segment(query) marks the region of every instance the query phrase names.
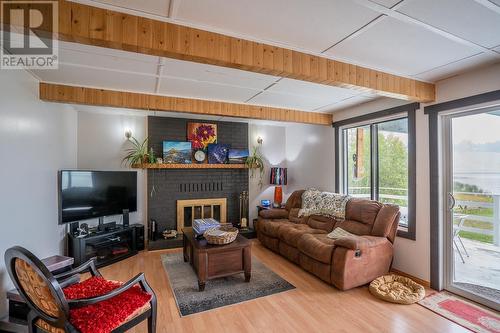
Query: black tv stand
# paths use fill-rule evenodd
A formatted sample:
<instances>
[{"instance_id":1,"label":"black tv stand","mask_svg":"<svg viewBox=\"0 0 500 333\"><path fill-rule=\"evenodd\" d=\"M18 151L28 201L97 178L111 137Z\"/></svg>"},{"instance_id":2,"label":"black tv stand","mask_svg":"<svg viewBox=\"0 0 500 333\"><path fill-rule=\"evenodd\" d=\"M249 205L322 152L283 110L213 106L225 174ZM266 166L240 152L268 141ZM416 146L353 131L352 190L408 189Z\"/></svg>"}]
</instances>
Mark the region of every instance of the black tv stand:
<instances>
[{"instance_id":1,"label":"black tv stand","mask_svg":"<svg viewBox=\"0 0 500 333\"><path fill-rule=\"evenodd\" d=\"M115 225L113 230L102 230L98 230L83 237L79 237L71 232L68 233L68 248L69 256L73 257L75 261L73 265L77 266L84 263L91 258L96 257L96 263L98 267L105 266L137 254L139 249L144 248L138 242L137 232L140 232L135 225L127 226ZM101 224L105 227L109 224Z\"/></svg>"}]
</instances>

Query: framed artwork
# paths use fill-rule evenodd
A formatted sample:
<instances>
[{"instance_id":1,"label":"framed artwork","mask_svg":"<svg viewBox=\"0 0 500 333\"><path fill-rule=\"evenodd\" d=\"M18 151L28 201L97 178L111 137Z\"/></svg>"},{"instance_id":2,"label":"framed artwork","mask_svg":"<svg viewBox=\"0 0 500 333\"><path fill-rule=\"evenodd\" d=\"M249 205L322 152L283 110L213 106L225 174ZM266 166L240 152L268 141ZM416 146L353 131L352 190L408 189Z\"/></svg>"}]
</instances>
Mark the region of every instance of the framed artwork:
<instances>
[{"instance_id":1,"label":"framed artwork","mask_svg":"<svg viewBox=\"0 0 500 333\"><path fill-rule=\"evenodd\" d=\"M191 142L193 150L197 150L201 149L206 150L209 144L217 143L217 124L205 123L188 122L187 127L187 140Z\"/></svg>"},{"instance_id":2,"label":"framed artwork","mask_svg":"<svg viewBox=\"0 0 500 333\"><path fill-rule=\"evenodd\" d=\"M228 154L230 147L230 145L224 144L209 144L208 147L208 163L211 164L224 164L228 163Z\"/></svg>"},{"instance_id":3,"label":"framed artwork","mask_svg":"<svg viewBox=\"0 0 500 333\"><path fill-rule=\"evenodd\" d=\"M163 141L163 162L170 164L190 164L192 160L191 147L191 142L167 141Z\"/></svg>"},{"instance_id":4,"label":"framed artwork","mask_svg":"<svg viewBox=\"0 0 500 333\"><path fill-rule=\"evenodd\" d=\"M249 150L247 149L242 149L230 148L228 154L228 158L229 164L244 164L249 155Z\"/></svg>"}]
</instances>

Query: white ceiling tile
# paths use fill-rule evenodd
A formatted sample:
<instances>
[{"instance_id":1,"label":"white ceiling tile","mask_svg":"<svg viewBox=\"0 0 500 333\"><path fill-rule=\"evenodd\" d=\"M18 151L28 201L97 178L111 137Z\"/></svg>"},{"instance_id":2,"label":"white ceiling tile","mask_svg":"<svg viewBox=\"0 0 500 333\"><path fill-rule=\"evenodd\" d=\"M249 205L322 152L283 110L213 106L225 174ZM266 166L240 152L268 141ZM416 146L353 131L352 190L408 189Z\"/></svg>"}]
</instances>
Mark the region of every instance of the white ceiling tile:
<instances>
[{"instance_id":1,"label":"white ceiling tile","mask_svg":"<svg viewBox=\"0 0 500 333\"><path fill-rule=\"evenodd\" d=\"M374 24L371 28L351 39L344 41L327 52L327 54L339 59L403 75L413 75L476 54L475 50L415 25L402 22L391 17L387 17Z\"/></svg>"},{"instance_id":2,"label":"white ceiling tile","mask_svg":"<svg viewBox=\"0 0 500 333\"><path fill-rule=\"evenodd\" d=\"M65 42L59 41L59 48L69 50L83 52L88 53L89 57L94 54L127 59L144 62L154 63L157 64L159 59L157 56L148 55L141 53L124 51L110 48L93 46L84 44L77 43Z\"/></svg>"},{"instance_id":3,"label":"white ceiling tile","mask_svg":"<svg viewBox=\"0 0 500 333\"><path fill-rule=\"evenodd\" d=\"M151 14L162 16L168 16L168 12L170 3L170 0L149 0L145 1L129 0L94 0L94 1L109 5L115 6L128 9L135 10Z\"/></svg>"},{"instance_id":4,"label":"white ceiling tile","mask_svg":"<svg viewBox=\"0 0 500 333\"><path fill-rule=\"evenodd\" d=\"M204 64L165 58L162 75L181 78L222 84L261 90L267 87L274 82L279 79L279 77L240 70L211 65Z\"/></svg>"},{"instance_id":5,"label":"white ceiling tile","mask_svg":"<svg viewBox=\"0 0 500 333\"><path fill-rule=\"evenodd\" d=\"M486 47L493 47L500 44L500 15L484 6L474 1L468 0L409 0L403 2L402 6L398 8L398 11L410 16L430 25Z\"/></svg>"},{"instance_id":6,"label":"white ceiling tile","mask_svg":"<svg viewBox=\"0 0 500 333\"><path fill-rule=\"evenodd\" d=\"M399 2L401 1L399 0L374 0L373 2L377 3L384 6L388 8L390 8Z\"/></svg>"},{"instance_id":7,"label":"white ceiling tile","mask_svg":"<svg viewBox=\"0 0 500 333\"><path fill-rule=\"evenodd\" d=\"M326 104L324 100L319 100L298 95L287 94L267 91L265 91L250 100L249 104L261 105L268 106L285 108L302 110L307 111L311 111Z\"/></svg>"},{"instance_id":8,"label":"white ceiling tile","mask_svg":"<svg viewBox=\"0 0 500 333\"><path fill-rule=\"evenodd\" d=\"M106 69L111 69L123 71L127 71L153 75L156 75L158 66L156 62L146 62L133 59L129 57L127 58L79 51L75 51L67 49L59 48L59 62L65 64L71 64L95 67Z\"/></svg>"},{"instance_id":9,"label":"white ceiling tile","mask_svg":"<svg viewBox=\"0 0 500 333\"><path fill-rule=\"evenodd\" d=\"M229 1L211 0L182 0L179 5L176 19L189 23L193 23L236 34L240 34L262 40L272 41L290 45L297 48L318 52L324 50L347 36L365 24L376 18L379 14L350 0L270 0L233 0Z\"/></svg>"},{"instance_id":10,"label":"white ceiling tile","mask_svg":"<svg viewBox=\"0 0 500 333\"><path fill-rule=\"evenodd\" d=\"M316 110L316 112L330 113L338 110L343 109L368 102L376 99L380 97L378 96L355 96L348 98L333 104L325 106L320 109Z\"/></svg>"},{"instance_id":11,"label":"white ceiling tile","mask_svg":"<svg viewBox=\"0 0 500 333\"><path fill-rule=\"evenodd\" d=\"M210 83L191 80L177 79L179 78L162 77L160 84L160 94L174 96L202 99L214 100L243 103L244 102L259 92L259 90Z\"/></svg>"},{"instance_id":12,"label":"white ceiling tile","mask_svg":"<svg viewBox=\"0 0 500 333\"><path fill-rule=\"evenodd\" d=\"M108 71L100 69L94 69L71 66L60 64L58 70L34 70L33 72L43 81L47 82L92 87L115 90L121 90L150 93L154 92L156 78L149 76L125 73Z\"/></svg>"},{"instance_id":13,"label":"white ceiling tile","mask_svg":"<svg viewBox=\"0 0 500 333\"><path fill-rule=\"evenodd\" d=\"M325 85L302 81L293 79L284 78L270 88L266 91L304 96L307 98L311 98L316 100L330 102L334 100L339 100L356 95L360 94L358 91Z\"/></svg>"},{"instance_id":14,"label":"white ceiling tile","mask_svg":"<svg viewBox=\"0 0 500 333\"><path fill-rule=\"evenodd\" d=\"M445 79L452 76L460 74L466 71L472 70L475 68L490 65L495 63L500 62L500 55L498 56L486 53L482 53L477 55L464 59L458 61L447 65L445 65L417 75L414 77L417 79L434 82Z\"/></svg>"},{"instance_id":15,"label":"white ceiling tile","mask_svg":"<svg viewBox=\"0 0 500 333\"><path fill-rule=\"evenodd\" d=\"M76 104L72 105L75 110L79 112L94 113L100 114L115 115L141 116L144 117L150 115L154 115L154 111L141 110L135 109L121 108L109 107L105 107L86 105L82 105Z\"/></svg>"}]
</instances>

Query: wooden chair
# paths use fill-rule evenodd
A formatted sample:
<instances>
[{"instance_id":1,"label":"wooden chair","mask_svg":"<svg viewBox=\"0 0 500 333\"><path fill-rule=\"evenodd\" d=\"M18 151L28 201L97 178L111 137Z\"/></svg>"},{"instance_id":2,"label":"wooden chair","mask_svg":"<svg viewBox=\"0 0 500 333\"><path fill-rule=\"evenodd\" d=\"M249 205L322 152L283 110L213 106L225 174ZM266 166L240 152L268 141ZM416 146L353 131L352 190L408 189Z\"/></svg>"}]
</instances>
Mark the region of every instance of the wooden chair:
<instances>
[{"instance_id":1,"label":"wooden chair","mask_svg":"<svg viewBox=\"0 0 500 333\"><path fill-rule=\"evenodd\" d=\"M157 306L156 297L153 291L146 281L143 273L139 274L132 279L113 290L100 296L81 299L67 299L63 290L63 286L76 275L88 270L93 277L102 277L96 267L93 259L78 267L68 272L53 276L41 261L25 248L16 246L7 250L5 254L5 261L8 272L15 286L28 305L31 311L28 316L28 324L29 332L37 332L36 327L51 333L80 332L71 322L70 310L88 306L108 300L123 293L137 285L145 292L151 296L150 301L132 314L110 332L123 332L135 326L146 319L148 320L148 333L156 333L156 320Z\"/></svg>"}]
</instances>

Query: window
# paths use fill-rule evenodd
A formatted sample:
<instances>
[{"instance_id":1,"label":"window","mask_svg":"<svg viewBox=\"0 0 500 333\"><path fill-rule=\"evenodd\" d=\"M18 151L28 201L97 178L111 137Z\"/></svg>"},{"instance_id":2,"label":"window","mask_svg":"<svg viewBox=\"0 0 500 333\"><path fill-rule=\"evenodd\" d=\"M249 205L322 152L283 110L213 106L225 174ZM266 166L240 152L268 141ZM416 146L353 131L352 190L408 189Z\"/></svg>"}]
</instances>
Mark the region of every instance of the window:
<instances>
[{"instance_id":1,"label":"window","mask_svg":"<svg viewBox=\"0 0 500 333\"><path fill-rule=\"evenodd\" d=\"M343 134L346 139L346 143L344 149L345 162L347 163L347 168L345 174L346 178L345 181L346 187L344 192L356 197L366 198L370 199L372 190L371 185L371 145L371 130L370 126L363 126L354 128L344 129Z\"/></svg>"},{"instance_id":2,"label":"window","mask_svg":"<svg viewBox=\"0 0 500 333\"><path fill-rule=\"evenodd\" d=\"M337 192L346 193L354 197L376 200L387 203L399 205L401 214L398 236L415 239L415 110L418 104L409 104L409 105L360 117L350 119L335 123L337 146Z\"/></svg>"}]
</instances>

